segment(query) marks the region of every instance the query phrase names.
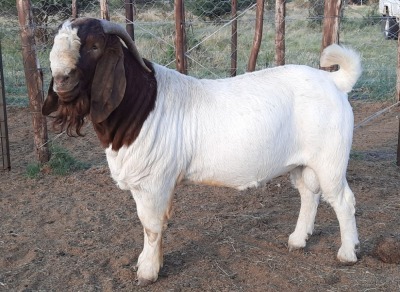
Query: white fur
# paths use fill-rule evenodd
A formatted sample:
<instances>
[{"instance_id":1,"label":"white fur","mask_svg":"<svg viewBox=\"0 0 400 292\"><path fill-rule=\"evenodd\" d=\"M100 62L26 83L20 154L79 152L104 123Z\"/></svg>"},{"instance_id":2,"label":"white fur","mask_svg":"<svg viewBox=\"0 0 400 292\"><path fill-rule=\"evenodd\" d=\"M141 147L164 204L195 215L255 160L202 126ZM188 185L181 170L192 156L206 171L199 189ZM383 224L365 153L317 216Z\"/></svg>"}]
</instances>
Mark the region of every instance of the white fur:
<instances>
[{"instance_id":1,"label":"white fur","mask_svg":"<svg viewBox=\"0 0 400 292\"><path fill-rule=\"evenodd\" d=\"M105 151L112 176L120 188L131 191L136 202L139 216L145 229L159 236L152 242L145 233L144 249L138 261L138 281L156 281L163 257L157 256L161 252L161 233L168 216L168 211L174 186L181 181L227 186L240 189L262 185L277 176L290 172L294 186L299 189L301 196L301 208L296 228L289 238L289 248L294 249L304 247L307 239L313 230L315 216L320 195L333 206L340 224L342 244L337 257L344 262L356 262L355 246L359 243L354 215L354 196L347 184L345 174L352 140L353 124L353 114L345 92L351 89L361 72L360 59L353 51L336 46L327 48L322 57L324 64L339 64L341 70L331 73L299 65L289 65L246 74L237 77L218 80L198 80L158 65L153 64L158 84L158 94L155 108L145 122L137 139L134 143L115 152L110 147Z\"/></svg>"},{"instance_id":2,"label":"white fur","mask_svg":"<svg viewBox=\"0 0 400 292\"><path fill-rule=\"evenodd\" d=\"M360 57L356 52L347 48L340 46L336 44L332 44L324 50L321 56L320 65L323 67L329 67L333 65L340 64L342 70L336 72L332 72L331 76L335 83L341 91L346 92L346 93L351 91L355 83L360 76L361 72L361 63L358 61Z\"/></svg>"},{"instance_id":3,"label":"white fur","mask_svg":"<svg viewBox=\"0 0 400 292\"><path fill-rule=\"evenodd\" d=\"M75 68L80 56L79 49L81 44L80 39L77 34L77 29L72 29L70 21L66 21L55 37L54 44L50 53L50 58L51 68L53 76L66 76Z\"/></svg>"}]
</instances>

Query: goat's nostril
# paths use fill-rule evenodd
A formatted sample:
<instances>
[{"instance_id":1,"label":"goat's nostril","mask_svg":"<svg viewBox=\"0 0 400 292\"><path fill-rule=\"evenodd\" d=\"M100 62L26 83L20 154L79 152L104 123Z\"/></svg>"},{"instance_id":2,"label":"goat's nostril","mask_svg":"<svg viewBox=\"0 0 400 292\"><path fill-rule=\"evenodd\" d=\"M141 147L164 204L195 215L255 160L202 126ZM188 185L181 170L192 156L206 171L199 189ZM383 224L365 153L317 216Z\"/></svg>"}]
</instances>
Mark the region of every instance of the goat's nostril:
<instances>
[{"instance_id":1,"label":"goat's nostril","mask_svg":"<svg viewBox=\"0 0 400 292\"><path fill-rule=\"evenodd\" d=\"M70 77L68 75L64 76L64 75L62 76L56 76L55 75L54 80L57 84L61 84L64 83L68 81Z\"/></svg>"}]
</instances>

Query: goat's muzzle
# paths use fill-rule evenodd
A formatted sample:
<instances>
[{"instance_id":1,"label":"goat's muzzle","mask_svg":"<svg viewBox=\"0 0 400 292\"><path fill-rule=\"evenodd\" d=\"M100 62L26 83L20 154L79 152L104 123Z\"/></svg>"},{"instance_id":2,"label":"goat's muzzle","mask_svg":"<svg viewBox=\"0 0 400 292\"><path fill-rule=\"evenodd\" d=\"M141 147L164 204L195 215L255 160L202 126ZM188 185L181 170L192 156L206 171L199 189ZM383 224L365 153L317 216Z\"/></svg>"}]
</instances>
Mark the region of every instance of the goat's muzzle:
<instances>
[{"instance_id":1,"label":"goat's muzzle","mask_svg":"<svg viewBox=\"0 0 400 292\"><path fill-rule=\"evenodd\" d=\"M79 83L77 85L70 90L60 90L60 87L55 88L57 87L55 85L53 88L54 92L57 94L61 102L66 103L72 102L73 101L78 97L80 92L80 88Z\"/></svg>"},{"instance_id":2,"label":"goat's muzzle","mask_svg":"<svg viewBox=\"0 0 400 292\"><path fill-rule=\"evenodd\" d=\"M60 74L56 74L58 75L53 76L53 90L58 96L62 102L70 102L74 100L74 99L78 97L80 89L80 82L75 73L66 75Z\"/></svg>"}]
</instances>

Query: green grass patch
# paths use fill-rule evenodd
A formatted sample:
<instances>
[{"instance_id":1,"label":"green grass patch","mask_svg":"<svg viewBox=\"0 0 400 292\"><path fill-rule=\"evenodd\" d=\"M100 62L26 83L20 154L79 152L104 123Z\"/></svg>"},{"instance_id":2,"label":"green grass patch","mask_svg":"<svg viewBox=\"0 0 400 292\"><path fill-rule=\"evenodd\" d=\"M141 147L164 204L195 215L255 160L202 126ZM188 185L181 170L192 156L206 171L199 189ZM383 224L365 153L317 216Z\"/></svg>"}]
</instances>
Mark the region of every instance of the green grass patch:
<instances>
[{"instance_id":1,"label":"green grass patch","mask_svg":"<svg viewBox=\"0 0 400 292\"><path fill-rule=\"evenodd\" d=\"M38 178L41 173L41 167L39 163L30 163L32 164L28 164L28 166L26 168L26 176L33 179L36 178Z\"/></svg>"},{"instance_id":2,"label":"green grass patch","mask_svg":"<svg viewBox=\"0 0 400 292\"><path fill-rule=\"evenodd\" d=\"M67 175L71 173L76 171L88 169L90 166L90 164L80 161L73 157L69 152L69 151L59 146L53 145L50 150L51 152L51 156L50 161L42 165L35 163L29 164L26 169L26 173L27 177L32 178L37 178L42 173L48 173L56 175Z\"/></svg>"},{"instance_id":3,"label":"green grass patch","mask_svg":"<svg viewBox=\"0 0 400 292\"><path fill-rule=\"evenodd\" d=\"M58 146L52 146L51 149L51 157L49 162L47 163L50 168L52 173L58 175L65 175L71 172L87 169L91 166L87 163L79 161L75 158L65 149Z\"/></svg>"},{"instance_id":4,"label":"green grass patch","mask_svg":"<svg viewBox=\"0 0 400 292\"><path fill-rule=\"evenodd\" d=\"M351 150L350 155L350 159L355 160L363 160L364 158L364 154L359 151L355 150Z\"/></svg>"}]
</instances>

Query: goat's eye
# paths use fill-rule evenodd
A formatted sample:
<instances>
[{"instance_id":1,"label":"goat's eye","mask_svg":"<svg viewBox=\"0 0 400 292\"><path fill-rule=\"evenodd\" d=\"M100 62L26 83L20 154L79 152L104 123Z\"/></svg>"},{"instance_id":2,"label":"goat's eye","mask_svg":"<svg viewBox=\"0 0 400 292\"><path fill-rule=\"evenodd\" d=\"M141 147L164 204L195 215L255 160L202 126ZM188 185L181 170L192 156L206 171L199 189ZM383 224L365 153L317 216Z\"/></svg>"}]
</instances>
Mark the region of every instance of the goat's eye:
<instances>
[{"instance_id":1,"label":"goat's eye","mask_svg":"<svg viewBox=\"0 0 400 292\"><path fill-rule=\"evenodd\" d=\"M95 52L97 52L98 48L96 45L94 45L91 47L90 48L88 51L88 53Z\"/></svg>"}]
</instances>

